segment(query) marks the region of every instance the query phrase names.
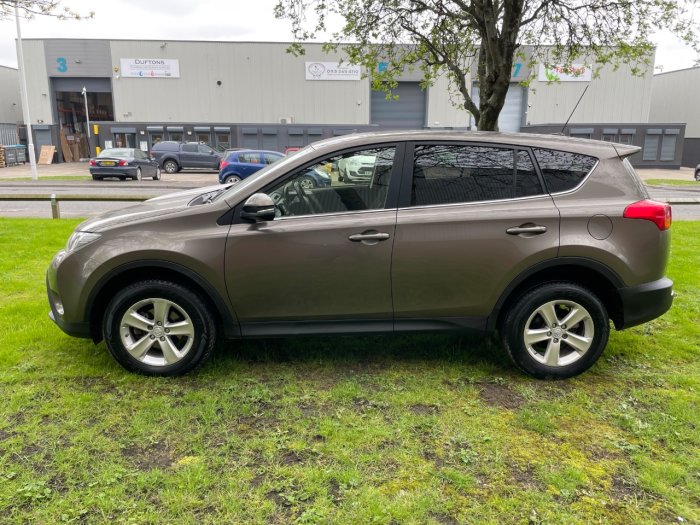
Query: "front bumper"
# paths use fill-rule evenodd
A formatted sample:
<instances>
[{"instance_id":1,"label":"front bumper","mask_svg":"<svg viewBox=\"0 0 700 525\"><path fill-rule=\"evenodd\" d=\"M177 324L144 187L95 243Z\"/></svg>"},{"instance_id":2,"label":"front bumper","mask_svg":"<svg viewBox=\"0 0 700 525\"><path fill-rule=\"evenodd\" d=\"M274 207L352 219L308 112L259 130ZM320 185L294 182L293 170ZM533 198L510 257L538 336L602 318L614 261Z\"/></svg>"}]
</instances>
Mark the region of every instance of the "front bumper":
<instances>
[{"instance_id":1,"label":"front bumper","mask_svg":"<svg viewBox=\"0 0 700 525\"><path fill-rule=\"evenodd\" d=\"M619 329L627 328L641 324L661 316L670 309L673 299L673 282L666 277L658 280L636 286L618 289L622 304L622 322Z\"/></svg>"},{"instance_id":2,"label":"front bumper","mask_svg":"<svg viewBox=\"0 0 700 525\"><path fill-rule=\"evenodd\" d=\"M50 308L49 317L62 331L71 336L82 338L92 338L89 322L85 321L77 322L70 322L65 320L62 300L55 288L57 288L56 283L56 269L53 264L49 268L46 275L46 284L48 301Z\"/></svg>"}]
</instances>

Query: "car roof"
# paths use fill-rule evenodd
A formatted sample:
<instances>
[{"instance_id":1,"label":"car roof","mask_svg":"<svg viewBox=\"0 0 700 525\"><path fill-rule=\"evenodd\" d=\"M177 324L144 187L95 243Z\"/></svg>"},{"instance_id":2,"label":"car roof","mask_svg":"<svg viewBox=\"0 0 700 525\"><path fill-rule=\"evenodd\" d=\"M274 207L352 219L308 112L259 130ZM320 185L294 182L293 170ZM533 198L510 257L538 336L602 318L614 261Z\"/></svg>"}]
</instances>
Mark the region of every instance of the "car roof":
<instances>
[{"instance_id":1,"label":"car roof","mask_svg":"<svg viewBox=\"0 0 700 525\"><path fill-rule=\"evenodd\" d=\"M626 157L641 150L638 146L626 145L587 139L575 138L559 135L473 131L415 130L403 131L381 131L350 134L318 141L310 146L319 151L329 149L333 150L344 147L360 146L380 142L405 141L445 141L476 142L551 149L585 154L601 158Z\"/></svg>"}]
</instances>

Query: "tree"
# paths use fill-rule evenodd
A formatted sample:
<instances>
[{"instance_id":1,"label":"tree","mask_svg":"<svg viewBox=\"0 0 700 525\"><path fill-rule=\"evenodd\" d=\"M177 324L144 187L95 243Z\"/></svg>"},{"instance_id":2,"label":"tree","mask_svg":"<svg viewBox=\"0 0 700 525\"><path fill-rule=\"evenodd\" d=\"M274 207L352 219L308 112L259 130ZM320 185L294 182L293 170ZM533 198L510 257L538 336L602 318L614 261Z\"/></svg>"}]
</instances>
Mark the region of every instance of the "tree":
<instances>
[{"instance_id":1,"label":"tree","mask_svg":"<svg viewBox=\"0 0 700 525\"><path fill-rule=\"evenodd\" d=\"M91 18L95 15L92 11L86 14L81 14L67 6L61 6L61 0L0 0L0 21L14 16L14 10L16 5L22 14L29 18L31 18L37 15L53 16L59 19L76 19Z\"/></svg>"},{"instance_id":2,"label":"tree","mask_svg":"<svg viewBox=\"0 0 700 525\"><path fill-rule=\"evenodd\" d=\"M649 37L659 29L668 29L698 49L698 42L692 26L692 12L685 8L682 0L278 0L275 10L276 17L290 20L295 41L288 51L303 55L302 41L309 40L326 31L329 19L342 18L345 24L323 47L328 52L345 51L349 62L365 66L375 89L383 89L389 96L403 70L418 68L422 71L422 87L428 86L441 74L446 74L452 88L459 94L457 105L472 114L479 130L498 130L498 117L504 105L515 57L521 57L533 76L536 63L555 64L569 67L577 60L584 60L594 68L594 75L607 63L616 67L629 63L633 74L642 74L650 64L654 49ZM476 78L480 93L478 105L473 100L467 78L468 72Z\"/></svg>"}]
</instances>

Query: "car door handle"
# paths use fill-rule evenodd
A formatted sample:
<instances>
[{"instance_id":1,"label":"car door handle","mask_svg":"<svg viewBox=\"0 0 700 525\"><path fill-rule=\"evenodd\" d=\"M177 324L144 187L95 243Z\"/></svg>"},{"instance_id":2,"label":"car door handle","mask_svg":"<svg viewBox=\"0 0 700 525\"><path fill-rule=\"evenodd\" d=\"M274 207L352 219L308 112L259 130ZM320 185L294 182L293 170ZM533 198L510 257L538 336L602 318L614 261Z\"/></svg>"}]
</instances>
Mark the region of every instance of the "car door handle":
<instances>
[{"instance_id":1,"label":"car door handle","mask_svg":"<svg viewBox=\"0 0 700 525\"><path fill-rule=\"evenodd\" d=\"M538 225L523 225L518 227L512 227L507 229L506 233L511 235L530 234L541 234L546 232L547 230L546 226Z\"/></svg>"},{"instance_id":2,"label":"car door handle","mask_svg":"<svg viewBox=\"0 0 700 525\"><path fill-rule=\"evenodd\" d=\"M388 233L378 232L364 232L357 234L353 234L348 237L349 240L353 242L372 241L381 241L389 239L390 235Z\"/></svg>"}]
</instances>

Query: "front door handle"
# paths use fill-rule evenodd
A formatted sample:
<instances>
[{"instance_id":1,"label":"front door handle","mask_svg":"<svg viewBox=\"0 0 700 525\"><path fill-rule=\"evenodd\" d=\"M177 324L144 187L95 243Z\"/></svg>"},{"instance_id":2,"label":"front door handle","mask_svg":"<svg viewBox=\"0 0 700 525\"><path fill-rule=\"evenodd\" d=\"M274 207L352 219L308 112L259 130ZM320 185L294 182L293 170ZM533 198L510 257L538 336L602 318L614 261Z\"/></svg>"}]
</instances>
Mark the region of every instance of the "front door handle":
<instances>
[{"instance_id":1,"label":"front door handle","mask_svg":"<svg viewBox=\"0 0 700 525\"><path fill-rule=\"evenodd\" d=\"M512 227L507 229L506 233L511 235L530 234L541 234L546 232L547 230L546 226L538 225L523 225L518 227Z\"/></svg>"},{"instance_id":2,"label":"front door handle","mask_svg":"<svg viewBox=\"0 0 700 525\"><path fill-rule=\"evenodd\" d=\"M372 231L366 231L366 232L355 234L350 235L348 239L353 242L362 242L366 244L376 244L377 242L386 240L390 238L390 235L387 233Z\"/></svg>"}]
</instances>

